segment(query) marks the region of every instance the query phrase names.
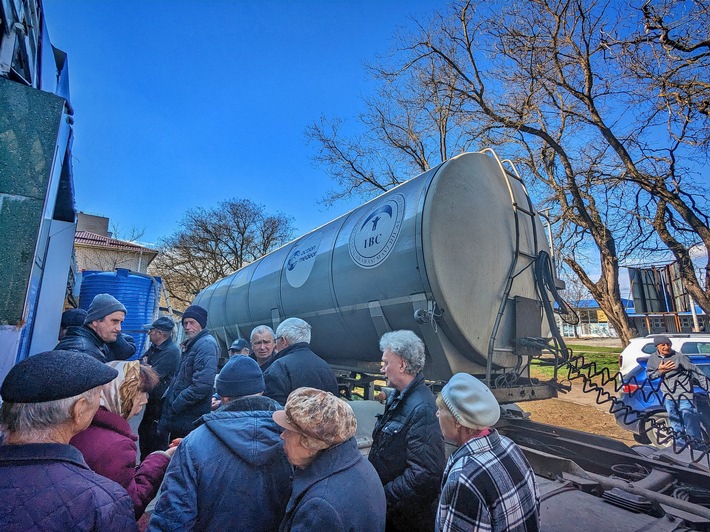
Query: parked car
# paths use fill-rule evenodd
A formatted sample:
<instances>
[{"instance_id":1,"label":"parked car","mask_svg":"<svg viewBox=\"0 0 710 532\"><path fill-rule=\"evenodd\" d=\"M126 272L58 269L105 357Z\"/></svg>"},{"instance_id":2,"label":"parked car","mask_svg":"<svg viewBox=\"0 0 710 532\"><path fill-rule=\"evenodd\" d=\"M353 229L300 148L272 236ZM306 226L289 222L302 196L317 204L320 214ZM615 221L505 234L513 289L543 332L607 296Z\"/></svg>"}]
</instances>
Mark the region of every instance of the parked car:
<instances>
[{"instance_id":1,"label":"parked car","mask_svg":"<svg viewBox=\"0 0 710 532\"><path fill-rule=\"evenodd\" d=\"M626 376L630 371L637 367L639 360L645 360L657 349L653 344L656 334L638 338L633 338L619 356L619 371L622 377ZM661 333L671 339L673 349L681 353L689 355L702 354L710 354L710 334L706 333Z\"/></svg>"},{"instance_id":2,"label":"parked car","mask_svg":"<svg viewBox=\"0 0 710 532\"><path fill-rule=\"evenodd\" d=\"M619 426L634 433L634 439L640 443L663 447L669 446L672 442L662 433L654 429L651 420L669 427L668 416L662 402L663 393L660 389L661 379L648 380L646 372L647 359L641 358L634 369L622 378L622 387L618 398L621 404L616 404L614 415ZM694 386L696 404L700 415L705 441L710 442L710 406L707 392L698 386ZM690 360L706 375L710 378L710 354L704 355L689 355Z\"/></svg>"}]
</instances>

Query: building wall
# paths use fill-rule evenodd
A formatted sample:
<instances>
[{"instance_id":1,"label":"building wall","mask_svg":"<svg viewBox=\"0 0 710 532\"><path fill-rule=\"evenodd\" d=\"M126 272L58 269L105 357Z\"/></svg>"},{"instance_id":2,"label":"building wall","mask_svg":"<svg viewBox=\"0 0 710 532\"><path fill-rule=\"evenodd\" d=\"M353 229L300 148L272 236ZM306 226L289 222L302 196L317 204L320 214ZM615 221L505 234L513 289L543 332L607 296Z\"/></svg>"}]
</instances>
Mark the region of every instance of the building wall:
<instances>
[{"instance_id":1,"label":"building wall","mask_svg":"<svg viewBox=\"0 0 710 532\"><path fill-rule=\"evenodd\" d=\"M75 244L75 251L78 269L81 271L86 270L113 271L117 268L125 268L136 272L147 273L147 267L150 261L155 257L156 253L137 253L133 251L126 251L88 247Z\"/></svg>"}]
</instances>

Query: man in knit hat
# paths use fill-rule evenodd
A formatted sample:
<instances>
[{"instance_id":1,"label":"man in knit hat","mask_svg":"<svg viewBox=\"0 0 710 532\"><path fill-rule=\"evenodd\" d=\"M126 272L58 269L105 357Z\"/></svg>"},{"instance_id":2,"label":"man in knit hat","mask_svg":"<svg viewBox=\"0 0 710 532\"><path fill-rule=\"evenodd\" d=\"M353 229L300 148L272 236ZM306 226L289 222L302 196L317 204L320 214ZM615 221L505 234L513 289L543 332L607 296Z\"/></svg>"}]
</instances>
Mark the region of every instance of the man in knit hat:
<instances>
[{"instance_id":1,"label":"man in knit hat","mask_svg":"<svg viewBox=\"0 0 710 532\"><path fill-rule=\"evenodd\" d=\"M663 403L668 415L669 422L672 429L675 442L681 446L688 444L695 449L704 450L708 447L703 441L699 415L694 402L693 380L697 381L700 387L706 390L710 390L710 381L690 360L687 355L679 353L672 349L672 342L666 335L658 335L653 338L657 350L649 358L647 362L647 376L649 380L661 378L662 382L660 389L663 395Z\"/></svg>"},{"instance_id":2,"label":"man in knit hat","mask_svg":"<svg viewBox=\"0 0 710 532\"><path fill-rule=\"evenodd\" d=\"M82 325L68 328L66 334L58 343L54 350L66 350L82 352L91 356L102 362L108 362L114 360L124 360L130 357L135 351L112 352L106 344L116 342L121 332L121 325L125 318L126 312L125 306L110 294L104 293L95 296L87 312Z\"/></svg>"},{"instance_id":3,"label":"man in knit hat","mask_svg":"<svg viewBox=\"0 0 710 532\"><path fill-rule=\"evenodd\" d=\"M264 380L258 364L248 357L235 356L225 365L216 381L217 392L222 396L222 408L201 418L202 424L180 443L167 471L162 488L162 494L153 512L150 524L150 530L217 530L270 532L276 530L284 515L291 489L291 468L283 453L280 429L272 419L272 413L281 407L273 400L263 396Z\"/></svg>"},{"instance_id":4,"label":"man in knit hat","mask_svg":"<svg viewBox=\"0 0 710 532\"><path fill-rule=\"evenodd\" d=\"M540 529L539 514L539 494L533 471L519 447L508 438L499 434L493 427L500 417L500 406L488 386L469 374L457 373L447 383L436 400L438 409L437 415L444 438L459 448L450 456L446 465L437 514L436 531L441 532L456 530L535 531Z\"/></svg>"},{"instance_id":5,"label":"man in knit hat","mask_svg":"<svg viewBox=\"0 0 710 532\"><path fill-rule=\"evenodd\" d=\"M218 365L219 349L217 341L207 332L207 310L197 305L190 305L183 314L182 323L186 339L183 343L183 354L177 371L166 393L158 431L169 434L171 439L185 436L195 427L195 423L201 416L210 412L212 392Z\"/></svg>"}]
</instances>

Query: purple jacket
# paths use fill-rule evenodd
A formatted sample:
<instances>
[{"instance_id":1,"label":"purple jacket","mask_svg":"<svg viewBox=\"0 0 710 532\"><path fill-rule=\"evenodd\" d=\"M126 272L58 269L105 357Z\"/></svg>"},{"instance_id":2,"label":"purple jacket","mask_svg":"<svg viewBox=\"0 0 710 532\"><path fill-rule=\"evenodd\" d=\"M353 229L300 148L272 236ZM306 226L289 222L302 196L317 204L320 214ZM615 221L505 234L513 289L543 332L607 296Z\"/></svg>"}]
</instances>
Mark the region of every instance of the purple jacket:
<instances>
[{"instance_id":1,"label":"purple jacket","mask_svg":"<svg viewBox=\"0 0 710 532\"><path fill-rule=\"evenodd\" d=\"M56 444L26 444L22 445L0 445L0 530L7 532L34 530L111 531L137 531L132 502L125 490L114 482L95 473L88 468L78 451L70 445Z\"/></svg>"},{"instance_id":2,"label":"purple jacket","mask_svg":"<svg viewBox=\"0 0 710 532\"><path fill-rule=\"evenodd\" d=\"M127 421L120 416L100 407L89 428L73 437L70 443L80 450L86 462L93 471L118 483L126 489L134 503L136 519L143 514L147 505L156 495L170 460L164 453L152 453L136 468L137 448L136 441L138 437L133 434Z\"/></svg>"}]
</instances>

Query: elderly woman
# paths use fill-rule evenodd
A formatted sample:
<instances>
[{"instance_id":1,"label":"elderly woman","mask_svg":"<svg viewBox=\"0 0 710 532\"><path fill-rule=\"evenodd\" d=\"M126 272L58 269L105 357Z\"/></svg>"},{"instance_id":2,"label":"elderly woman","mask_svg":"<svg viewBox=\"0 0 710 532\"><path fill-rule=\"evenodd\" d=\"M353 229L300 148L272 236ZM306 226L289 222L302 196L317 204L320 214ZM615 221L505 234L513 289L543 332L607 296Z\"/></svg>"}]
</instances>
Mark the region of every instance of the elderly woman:
<instances>
[{"instance_id":1,"label":"elderly woman","mask_svg":"<svg viewBox=\"0 0 710 532\"><path fill-rule=\"evenodd\" d=\"M411 331L401 330L384 334L379 342L382 353L382 372L388 383L394 390L387 399L384 412L379 418L373 431L373 442L369 457L383 484L387 501L387 531L433 531L439 489L445 463L444 442L436 417L435 397L424 381L422 373L425 362L425 349L422 340Z\"/></svg>"},{"instance_id":2,"label":"elderly woman","mask_svg":"<svg viewBox=\"0 0 710 532\"><path fill-rule=\"evenodd\" d=\"M175 448L152 453L136 468L137 448L137 437L132 431L128 421L140 412L147 402L148 392L158 384L159 378L151 368L136 361L115 361L107 364L118 371L118 376L102 387L101 404L88 429L72 438L70 443L81 451L88 465L96 472L118 483L126 489L134 502L136 519L140 517L148 504L156 495Z\"/></svg>"},{"instance_id":3,"label":"elderly woman","mask_svg":"<svg viewBox=\"0 0 710 532\"><path fill-rule=\"evenodd\" d=\"M99 406L101 386L115 378L117 372L88 355L70 351L51 351L32 356L11 368L0 389L2 400L1 417L4 440L0 446L0 531L51 530L75 530L136 531L132 502L125 490L114 482L95 473L87 466L78 450L68 444L72 437L88 427Z\"/></svg>"},{"instance_id":4,"label":"elderly woman","mask_svg":"<svg viewBox=\"0 0 710 532\"><path fill-rule=\"evenodd\" d=\"M444 481L437 516L436 531L441 532L467 530L516 531L539 531L539 496L533 471L519 447L509 439L499 434L493 427L500 417L500 407L495 397L485 384L469 374L458 373L451 378L437 398L439 423L445 438L459 447L449 458L444 474Z\"/></svg>"},{"instance_id":5,"label":"elderly woman","mask_svg":"<svg viewBox=\"0 0 710 532\"><path fill-rule=\"evenodd\" d=\"M279 528L280 532L322 530L360 532L384 532L386 503L382 487L373 468L362 456L358 449L354 436L357 424L353 411L346 402L325 391L304 387L294 391L289 395L284 409L273 413L273 420L286 430L280 435L284 441L284 449L288 459L295 468L293 488L284 519Z\"/></svg>"}]
</instances>

